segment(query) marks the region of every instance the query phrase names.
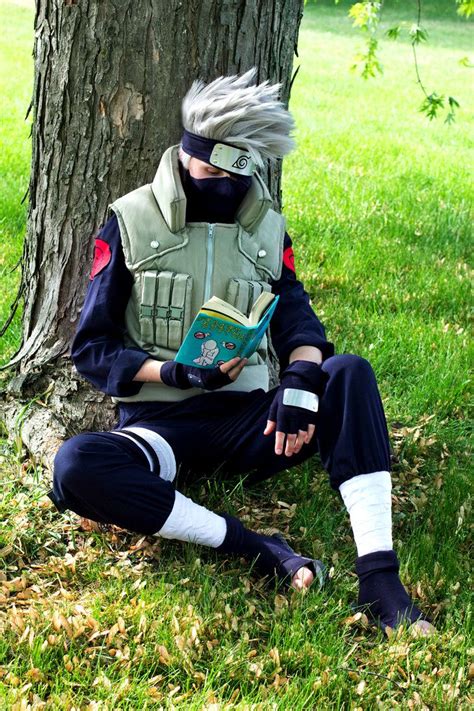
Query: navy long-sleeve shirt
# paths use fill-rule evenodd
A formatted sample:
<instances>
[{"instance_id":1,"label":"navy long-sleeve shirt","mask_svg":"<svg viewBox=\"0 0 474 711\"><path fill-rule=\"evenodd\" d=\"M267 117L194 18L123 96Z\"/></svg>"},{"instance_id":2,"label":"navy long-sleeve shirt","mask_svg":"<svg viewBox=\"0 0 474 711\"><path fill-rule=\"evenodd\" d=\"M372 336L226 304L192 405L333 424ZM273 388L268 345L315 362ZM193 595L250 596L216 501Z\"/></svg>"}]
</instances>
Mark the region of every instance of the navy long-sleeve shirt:
<instances>
[{"instance_id":1,"label":"navy long-sleeve shirt","mask_svg":"<svg viewBox=\"0 0 474 711\"><path fill-rule=\"evenodd\" d=\"M126 267L117 219L115 215L101 229L96 238L100 247L100 257L95 263L76 335L72 345L72 357L77 370L98 389L112 396L122 397L137 394L143 384L132 380L150 354L138 347L126 347L123 340L125 331L124 318L133 283L133 277ZM285 234L283 267L280 279L271 283L272 292L281 296L270 324L270 330L272 342L282 367L286 367L291 352L298 346L306 345L319 347L325 359L334 353L333 345L326 340L324 328L310 306L309 297L295 274L291 238Z\"/></svg>"}]
</instances>

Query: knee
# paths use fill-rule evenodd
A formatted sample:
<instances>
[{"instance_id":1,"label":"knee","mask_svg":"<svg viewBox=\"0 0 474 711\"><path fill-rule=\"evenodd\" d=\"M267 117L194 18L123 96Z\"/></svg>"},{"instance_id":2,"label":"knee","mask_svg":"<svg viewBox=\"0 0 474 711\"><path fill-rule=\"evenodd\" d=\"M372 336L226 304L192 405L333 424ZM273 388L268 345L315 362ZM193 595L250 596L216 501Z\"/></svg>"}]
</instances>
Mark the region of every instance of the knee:
<instances>
[{"instance_id":1,"label":"knee","mask_svg":"<svg viewBox=\"0 0 474 711\"><path fill-rule=\"evenodd\" d=\"M362 378L373 377L373 370L369 361L362 357L352 354L334 355L323 362L322 368L331 376L341 373L355 377Z\"/></svg>"},{"instance_id":2,"label":"knee","mask_svg":"<svg viewBox=\"0 0 474 711\"><path fill-rule=\"evenodd\" d=\"M75 492L84 482L84 477L89 469L86 462L87 456L87 435L80 434L64 442L58 451L55 458L54 463L53 483L55 488L62 492L66 490L70 492Z\"/></svg>"}]
</instances>

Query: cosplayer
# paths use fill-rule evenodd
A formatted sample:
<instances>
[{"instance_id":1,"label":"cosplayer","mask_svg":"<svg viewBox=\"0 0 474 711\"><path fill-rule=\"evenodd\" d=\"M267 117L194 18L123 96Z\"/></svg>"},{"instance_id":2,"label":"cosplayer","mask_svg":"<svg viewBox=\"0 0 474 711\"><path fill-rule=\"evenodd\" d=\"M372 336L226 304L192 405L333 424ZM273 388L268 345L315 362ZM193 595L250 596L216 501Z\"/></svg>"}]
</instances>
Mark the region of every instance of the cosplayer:
<instances>
[{"instance_id":1,"label":"cosplayer","mask_svg":"<svg viewBox=\"0 0 474 711\"><path fill-rule=\"evenodd\" d=\"M335 490L339 491L348 510L357 549L358 601L383 629L409 621L427 632L430 626L409 597L398 577L399 563L392 548L389 444L383 408L370 363L354 355L336 355L296 276L290 237L286 234L283 216L272 210L270 194L256 169L292 150L292 117L278 99L279 85L254 84L254 69L240 76L221 77L207 85L195 81L182 104L184 132L180 146L172 146L163 154L153 182L118 198L110 207L112 215L98 234L90 284L71 353L78 371L99 389L111 395L119 406L119 422L113 432L85 432L65 442L56 455L52 499L60 510L69 509L86 518L143 533L209 546L226 555L241 555L281 583L300 589L322 582L325 568L319 561L297 555L280 535L267 536L251 531L232 515L212 512L176 490L176 474L247 474L254 483L318 454ZM270 290L281 297L270 325L270 338L280 364L280 386L269 390L267 337L249 360L236 359L207 370L176 363L173 359L201 305L214 294L248 313L261 290ZM211 358L214 341L206 343L203 359Z\"/></svg>"}]
</instances>

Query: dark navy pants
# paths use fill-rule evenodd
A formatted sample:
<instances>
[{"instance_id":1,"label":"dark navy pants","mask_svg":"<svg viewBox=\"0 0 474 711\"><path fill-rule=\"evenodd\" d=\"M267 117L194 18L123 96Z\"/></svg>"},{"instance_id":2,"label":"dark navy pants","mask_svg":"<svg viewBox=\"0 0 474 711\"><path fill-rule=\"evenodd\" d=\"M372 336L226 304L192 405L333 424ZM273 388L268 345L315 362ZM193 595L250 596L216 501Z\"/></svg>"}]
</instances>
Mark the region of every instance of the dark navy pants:
<instances>
[{"instance_id":1,"label":"dark navy pants","mask_svg":"<svg viewBox=\"0 0 474 711\"><path fill-rule=\"evenodd\" d=\"M290 457L274 454L275 435L263 436L274 391L255 390L249 393L205 393L178 403L129 403L121 405L118 429L133 425L155 430L169 443L175 454L179 475L224 477L228 474L250 474L248 482L261 480L302 462L318 452L324 467L329 473L331 486L336 489L345 481L359 474L390 470L390 456L387 428L382 404L372 368L366 360L354 355L336 355L326 360L322 367L330 376L320 403L314 438L298 454ZM53 496L57 505L99 522L110 523L141 533L155 533L162 527L173 507L175 484L164 480L151 470L146 457L133 442L109 432L87 432L67 440L57 453L54 466Z\"/></svg>"}]
</instances>

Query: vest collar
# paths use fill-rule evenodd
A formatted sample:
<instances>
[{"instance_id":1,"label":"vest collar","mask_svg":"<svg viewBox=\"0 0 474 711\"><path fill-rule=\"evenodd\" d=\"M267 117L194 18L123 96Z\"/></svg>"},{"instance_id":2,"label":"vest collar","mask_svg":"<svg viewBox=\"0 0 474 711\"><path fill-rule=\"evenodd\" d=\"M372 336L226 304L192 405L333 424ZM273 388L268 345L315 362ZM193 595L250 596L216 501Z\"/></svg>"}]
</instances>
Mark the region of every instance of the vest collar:
<instances>
[{"instance_id":1,"label":"vest collar","mask_svg":"<svg viewBox=\"0 0 474 711\"><path fill-rule=\"evenodd\" d=\"M180 177L178 163L178 156L179 144L167 149L162 157L151 186L155 198L162 214L171 232L175 233L183 230L185 226L186 204L186 198ZM236 214L236 222L247 232L252 233L256 231L272 204L271 197L265 184L258 174L254 174L251 185L242 202Z\"/></svg>"}]
</instances>

